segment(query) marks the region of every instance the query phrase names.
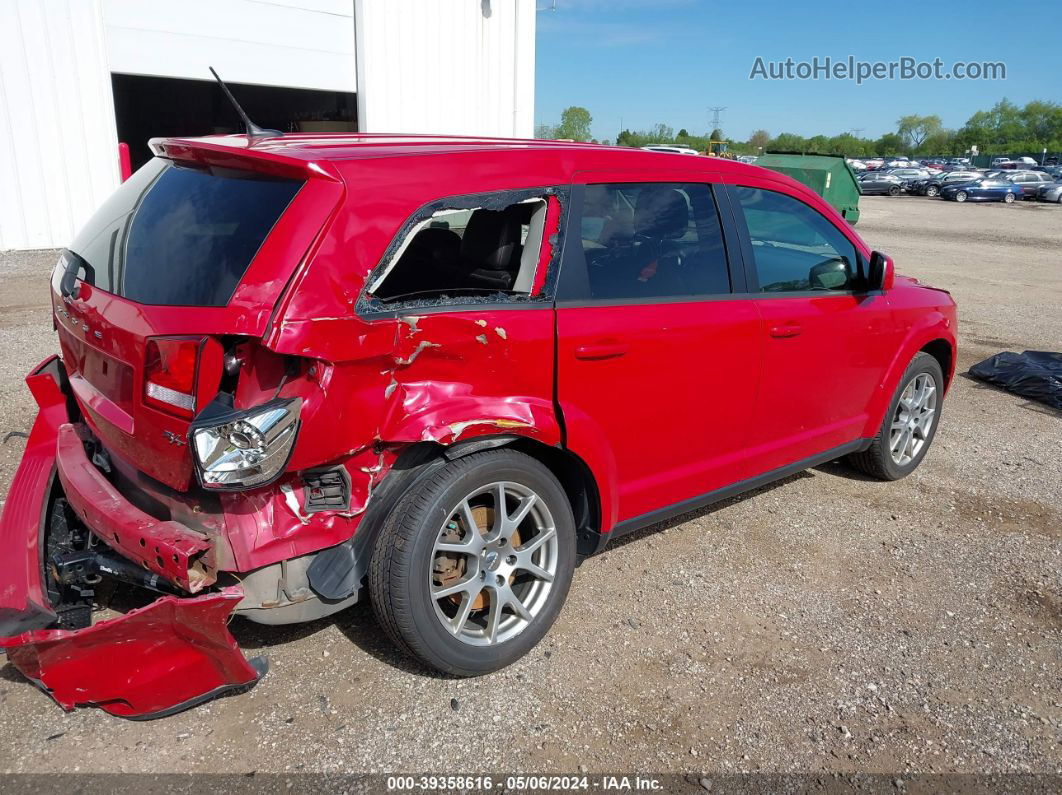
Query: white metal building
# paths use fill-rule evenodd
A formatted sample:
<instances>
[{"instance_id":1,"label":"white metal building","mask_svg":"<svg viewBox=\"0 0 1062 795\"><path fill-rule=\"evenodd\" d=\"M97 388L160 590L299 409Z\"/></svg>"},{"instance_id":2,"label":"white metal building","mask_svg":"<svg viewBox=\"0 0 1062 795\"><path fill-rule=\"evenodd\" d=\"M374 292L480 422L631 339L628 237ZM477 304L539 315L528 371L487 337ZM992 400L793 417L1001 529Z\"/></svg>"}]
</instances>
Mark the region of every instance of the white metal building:
<instances>
[{"instance_id":1,"label":"white metal building","mask_svg":"<svg viewBox=\"0 0 1062 795\"><path fill-rule=\"evenodd\" d=\"M533 131L535 0L118 0L0 0L0 250L61 247L120 182L119 143L128 144L134 169L148 158L147 139L159 135L194 135L241 131L238 119L210 77L208 65L216 69L257 124L287 131L425 132L530 137Z\"/></svg>"}]
</instances>

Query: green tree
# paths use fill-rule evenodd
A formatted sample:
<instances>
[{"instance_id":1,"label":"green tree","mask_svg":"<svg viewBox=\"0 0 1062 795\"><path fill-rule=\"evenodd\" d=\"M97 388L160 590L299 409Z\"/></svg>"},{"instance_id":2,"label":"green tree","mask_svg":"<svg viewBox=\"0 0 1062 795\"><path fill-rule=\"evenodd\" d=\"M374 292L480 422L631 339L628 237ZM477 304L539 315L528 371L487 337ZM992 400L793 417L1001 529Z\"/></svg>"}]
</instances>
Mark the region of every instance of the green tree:
<instances>
[{"instance_id":1,"label":"green tree","mask_svg":"<svg viewBox=\"0 0 1062 795\"><path fill-rule=\"evenodd\" d=\"M903 139L906 146L912 150L919 150L928 137L939 133L944 127L939 116L935 115L921 116L914 114L901 117L897 123L897 134Z\"/></svg>"},{"instance_id":2,"label":"green tree","mask_svg":"<svg viewBox=\"0 0 1062 795\"><path fill-rule=\"evenodd\" d=\"M798 152L807 150L807 141L804 137L794 134L784 132L770 140L767 149L774 152Z\"/></svg>"},{"instance_id":3,"label":"green tree","mask_svg":"<svg viewBox=\"0 0 1062 795\"><path fill-rule=\"evenodd\" d=\"M552 139L556 138L556 127L552 125L540 123L536 125L534 135L538 139Z\"/></svg>"},{"instance_id":4,"label":"green tree","mask_svg":"<svg viewBox=\"0 0 1062 795\"><path fill-rule=\"evenodd\" d=\"M765 149L771 137L767 130L759 129L752 133L748 142L748 148L754 152L758 151L760 149Z\"/></svg>"},{"instance_id":5,"label":"green tree","mask_svg":"<svg viewBox=\"0 0 1062 795\"><path fill-rule=\"evenodd\" d=\"M689 134L686 128L681 128L676 135L676 139L685 139L689 138Z\"/></svg>"},{"instance_id":6,"label":"green tree","mask_svg":"<svg viewBox=\"0 0 1062 795\"><path fill-rule=\"evenodd\" d=\"M829 153L855 158L866 156L866 142L850 133L843 133L829 139L828 144Z\"/></svg>"},{"instance_id":7,"label":"green tree","mask_svg":"<svg viewBox=\"0 0 1062 795\"><path fill-rule=\"evenodd\" d=\"M562 111L560 123L555 130L556 135L554 137L562 139L570 139L576 141L589 141L592 136L591 132L592 116L586 108L578 106L571 106Z\"/></svg>"},{"instance_id":8,"label":"green tree","mask_svg":"<svg viewBox=\"0 0 1062 795\"><path fill-rule=\"evenodd\" d=\"M876 154L885 155L893 155L900 154L905 145L904 139L896 133L887 133L875 142L874 148Z\"/></svg>"}]
</instances>

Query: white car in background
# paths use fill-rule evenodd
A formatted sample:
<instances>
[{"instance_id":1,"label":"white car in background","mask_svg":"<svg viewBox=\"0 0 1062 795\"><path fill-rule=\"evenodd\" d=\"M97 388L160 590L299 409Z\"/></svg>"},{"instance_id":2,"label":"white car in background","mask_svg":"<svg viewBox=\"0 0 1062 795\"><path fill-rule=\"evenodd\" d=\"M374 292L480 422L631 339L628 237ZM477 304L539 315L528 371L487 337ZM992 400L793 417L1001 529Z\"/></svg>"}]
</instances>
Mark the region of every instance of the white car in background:
<instances>
[{"instance_id":1,"label":"white car in background","mask_svg":"<svg viewBox=\"0 0 1062 795\"><path fill-rule=\"evenodd\" d=\"M851 159L846 159L847 164L854 170L860 172L864 171L868 168L867 164L860 160L849 158Z\"/></svg>"},{"instance_id":2,"label":"white car in background","mask_svg":"<svg viewBox=\"0 0 1062 795\"><path fill-rule=\"evenodd\" d=\"M694 155L699 155L699 152L691 148L677 145L661 144L652 144L641 147L644 150L657 152Z\"/></svg>"}]
</instances>

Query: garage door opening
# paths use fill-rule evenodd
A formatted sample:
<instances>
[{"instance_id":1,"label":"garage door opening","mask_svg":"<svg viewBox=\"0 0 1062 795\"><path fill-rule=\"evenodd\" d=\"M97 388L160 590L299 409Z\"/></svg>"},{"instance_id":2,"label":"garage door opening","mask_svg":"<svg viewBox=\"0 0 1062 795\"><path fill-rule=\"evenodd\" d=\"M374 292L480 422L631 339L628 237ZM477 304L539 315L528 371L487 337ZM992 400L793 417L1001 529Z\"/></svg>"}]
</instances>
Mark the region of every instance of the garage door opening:
<instances>
[{"instance_id":1,"label":"garage door opening","mask_svg":"<svg viewBox=\"0 0 1062 795\"><path fill-rule=\"evenodd\" d=\"M119 142L129 144L132 169L137 169L152 157L147 141L154 137L171 136L194 136L243 132L241 121L215 81L112 74L112 86ZM289 132L353 132L357 130L356 95L351 93L269 86L227 83L239 103L258 126Z\"/></svg>"}]
</instances>

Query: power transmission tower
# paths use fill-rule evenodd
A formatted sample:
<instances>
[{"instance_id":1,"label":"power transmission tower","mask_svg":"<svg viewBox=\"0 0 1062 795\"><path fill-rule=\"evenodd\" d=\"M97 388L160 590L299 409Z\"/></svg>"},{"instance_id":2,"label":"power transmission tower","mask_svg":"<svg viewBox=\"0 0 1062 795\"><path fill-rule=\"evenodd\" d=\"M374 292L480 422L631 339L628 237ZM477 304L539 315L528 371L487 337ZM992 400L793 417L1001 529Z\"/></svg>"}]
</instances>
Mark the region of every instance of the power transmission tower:
<instances>
[{"instance_id":1,"label":"power transmission tower","mask_svg":"<svg viewBox=\"0 0 1062 795\"><path fill-rule=\"evenodd\" d=\"M852 128L850 130L855 137L860 138L862 132L864 132L866 128Z\"/></svg>"},{"instance_id":2,"label":"power transmission tower","mask_svg":"<svg viewBox=\"0 0 1062 795\"><path fill-rule=\"evenodd\" d=\"M720 114L728 108L722 106L720 107L708 107L707 109L713 114L712 125L712 129L720 129L721 125Z\"/></svg>"}]
</instances>

